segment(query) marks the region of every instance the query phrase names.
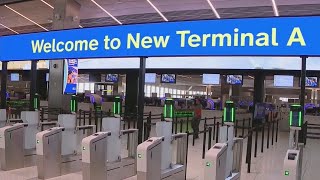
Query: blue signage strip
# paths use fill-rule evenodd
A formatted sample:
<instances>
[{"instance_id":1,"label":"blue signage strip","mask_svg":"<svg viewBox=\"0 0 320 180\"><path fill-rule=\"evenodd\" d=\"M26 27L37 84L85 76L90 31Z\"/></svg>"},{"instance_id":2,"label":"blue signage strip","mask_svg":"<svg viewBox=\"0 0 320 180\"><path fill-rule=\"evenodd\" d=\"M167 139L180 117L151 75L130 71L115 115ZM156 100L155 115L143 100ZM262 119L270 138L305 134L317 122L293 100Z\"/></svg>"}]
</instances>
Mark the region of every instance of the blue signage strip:
<instances>
[{"instance_id":1,"label":"blue signage strip","mask_svg":"<svg viewBox=\"0 0 320 180\"><path fill-rule=\"evenodd\" d=\"M307 17L254 18L244 19L211 20L159 23L115 26L107 27L89 28L57 31L8 36L0 37L0 60L28 60L51 59L74 58L124 57L138 57L143 56L147 57L158 56L300 56L304 55L313 56L320 56L320 17L314 16Z\"/></svg>"},{"instance_id":2,"label":"blue signage strip","mask_svg":"<svg viewBox=\"0 0 320 180\"><path fill-rule=\"evenodd\" d=\"M78 73L78 60L76 59L65 59L64 68L64 79L63 90L63 94L76 94L77 92Z\"/></svg>"}]
</instances>

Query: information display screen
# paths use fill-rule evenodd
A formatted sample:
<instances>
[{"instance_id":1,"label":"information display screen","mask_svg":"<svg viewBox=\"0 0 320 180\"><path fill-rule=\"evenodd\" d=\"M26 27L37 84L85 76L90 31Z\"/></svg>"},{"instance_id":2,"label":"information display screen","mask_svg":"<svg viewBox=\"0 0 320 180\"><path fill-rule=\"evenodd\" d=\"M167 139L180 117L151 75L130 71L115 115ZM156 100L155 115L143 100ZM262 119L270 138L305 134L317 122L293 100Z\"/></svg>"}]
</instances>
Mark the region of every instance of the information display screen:
<instances>
[{"instance_id":1,"label":"information display screen","mask_svg":"<svg viewBox=\"0 0 320 180\"><path fill-rule=\"evenodd\" d=\"M305 86L308 87L318 87L318 78L316 77L306 77L306 79Z\"/></svg>"},{"instance_id":2,"label":"information display screen","mask_svg":"<svg viewBox=\"0 0 320 180\"><path fill-rule=\"evenodd\" d=\"M106 74L105 81L106 82L114 82L114 83L118 82L119 78L119 75L117 74Z\"/></svg>"},{"instance_id":3,"label":"information display screen","mask_svg":"<svg viewBox=\"0 0 320 180\"><path fill-rule=\"evenodd\" d=\"M63 94L75 94L77 93L78 75L78 59L65 59L64 74L64 79Z\"/></svg>"},{"instance_id":4,"label":"information display screen","mask_svg":"<svg viewBox=\"0 0 320 180\"><path fill-rule=\"evenodd\" d=\"M10 80L13 81L19 81L20 80L19 73L11 73L10 76Z\"/></svg>"},{"instance_id":5,"label":"information display screen","mask_svg":"<svg viewBox=\"0 0 320 180\"><path fill-rule=\"evenodd\" d=\"M209 85L219 85L220 83L220 74L203 74L202 84Z\"/></svg>"},{"instance_id":6,"label":"information display screen","mask_svg":"<svg viewBox=\"0 0 320 180\"><path fill-rule=\"evenodd\" d=\"M174 83L172 84L176 83L176 74L162 74L161 77L161 83Z\"/></svg>"},{"instance_id":7,"label":"information display screen","mask_svg":"<svg viewBox=\"0 0 320 180\"><path fill-rule=\"evenodd\" d=\"M293 76L283 75L274 75L274 86L277 87L293 87L294 78Z\"/></svg>"},{"instance_id":8,"label":"information display screen","mask_svg":"<svg viewBox=\"0 0 320 180\"><path fill-rule=\"evenodd\" d=\"M228 84L235 85L242 85L243 83L243 76L241 75L227 75L226 83Z\"/></svg>"},{"instance_id":9,"label":"information display screen","mask_svg":"<svg viewBox=\"0 0 320 180\"><path fill-rule=\"evenodd\" d=\"M146 73L145 76L145 83L156 83L156 73Z\"/></svg>"}]
</instances>

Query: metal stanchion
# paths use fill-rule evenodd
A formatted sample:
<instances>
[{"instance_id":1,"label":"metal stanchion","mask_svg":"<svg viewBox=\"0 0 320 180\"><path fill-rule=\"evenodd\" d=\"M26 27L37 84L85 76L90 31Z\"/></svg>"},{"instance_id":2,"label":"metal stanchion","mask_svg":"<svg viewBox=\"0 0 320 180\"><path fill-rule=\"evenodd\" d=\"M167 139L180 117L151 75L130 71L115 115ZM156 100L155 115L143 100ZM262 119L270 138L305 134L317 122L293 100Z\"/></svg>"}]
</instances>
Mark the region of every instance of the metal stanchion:
<instances>
[{"instance_id":1,"label":"metal stanchion","mask_svg":"<svg viewBox=\"0 0 320 180\"><path fill-rule=\"evenodd\" d=\"M264 133L265 129L265 124L263 124L262 127L262 137L261 141L262 139L261 144L261 153L265 152L264 151L264 135L265 131Z\"/></svg>"},{"instance_id":2,"label":"metal stanchion","mask_svg":"<svg viewBox=\"0 0 320 180\"><path fill-rule=\"evenodd\" d=\"M209 131L208 144L208 151L211 147L211 143L212 135L212 127L209 127Z\"/></svg>"},{"instance_id":3,"label":"metal stanchion","mask_svg":"<svg viewBox=\"0 0 320 180\"><path fill-rule=\"evenodd\" d=\"M214 119L213 132L213 141L215 139L216 127L216 117L212 118Z\"/></svg>"},{"instance_id":4,"label":"metal stanchion","mask_svg":"<svg viewBox=\"0 0 320 180\"><path fill-rule=\"evenodd\" d=\"M268 127L267 138L267 149L269 149L270 133L270 122L267 123Z\"/></svg>"},{"instance_id":5,"label":"metal stanchion","mask_svg":"<svg viewBox=\"0 0 320 180\"><path fill-rule=\"evenodd\" d=\"M220 126L219 128L220 124L221 123L217 122L217 126L216 137L216 143L220 142L219 141L219 132Z\"/></svg>"},{"instance_id":6,"label":"metal stanchion","mask_svg":"<svg viewBox=\"0 0 320 180\"><path fill-rule=\"evenodd\" d=\"M274 124L275 124L273 120L272 122L272 145L274 145Z\"/></svg>"},{"instance_id":7,"label":"metal stanchion","mask_svg":"<svg viewBox=\"0 0 320 180\"><path fill-rule=\"evenodd\" d=\"M255 148L254 157L257 157L257 150L258 146L257 148L258 144L258 127L260 126L256 126L255 131L256 129L255 142Z\"/></svg>"},{"instance_id":8,"label":"metal stanchion","mask_svg":"<svg viewBox=\"0 0 320 180\"><path fill-rule=\"evenodd\" d=\"M242 127L242 137L244 137L244 133L245 125L245 118L243 118Z\"/></svg>"},{"instance_id":9,"label":"metal stanchion","mask_svg":"<svg viewBox=\"0 0 320 180\"><path fill-rule=\"evenodd\" d=\"M206 144L206 133L207 129L204 129L203 134L203 145L202 158L203 160L205 158Z\"/></svg>"}]
</instances>

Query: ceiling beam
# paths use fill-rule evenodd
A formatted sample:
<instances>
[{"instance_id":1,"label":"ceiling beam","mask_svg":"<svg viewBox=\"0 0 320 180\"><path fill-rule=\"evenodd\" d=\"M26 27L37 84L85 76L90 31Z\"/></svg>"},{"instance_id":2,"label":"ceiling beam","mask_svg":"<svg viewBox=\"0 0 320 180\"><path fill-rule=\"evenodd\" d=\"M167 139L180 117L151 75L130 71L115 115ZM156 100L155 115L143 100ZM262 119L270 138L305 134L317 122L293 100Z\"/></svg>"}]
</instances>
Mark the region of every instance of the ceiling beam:
<instances>
[{"instance_id":1,"label":"ceiling beam","mask_svg":"<svg viewBox=\"0 0 320 180\"><path fill-rule=\"evenodd\" d=\"M0 6L5 5L7 5L19 3L30 1L33 1L31 0L0 0Z\"/></svg>"}]
</instances>

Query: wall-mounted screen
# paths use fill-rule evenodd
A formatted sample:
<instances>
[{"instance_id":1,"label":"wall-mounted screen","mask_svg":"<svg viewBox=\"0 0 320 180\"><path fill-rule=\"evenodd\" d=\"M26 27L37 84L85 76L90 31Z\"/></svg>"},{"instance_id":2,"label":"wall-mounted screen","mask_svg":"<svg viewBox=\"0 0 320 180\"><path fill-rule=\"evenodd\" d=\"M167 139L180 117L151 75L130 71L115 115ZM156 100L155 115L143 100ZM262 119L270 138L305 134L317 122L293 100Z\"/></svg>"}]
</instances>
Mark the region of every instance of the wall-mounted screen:
<instances>
[{"instance_id":1,"label":"wall-mounted screen","mask_svg":"<svg viewBox=\"0 0 320 180\"><path fill-rule=\"evenodd\" d=\"M77 92L78 74L78 59L65 59L64 74L64 79L63 94L76 94Z\"/></svg>"},{"instance_id":2,"label":"wall-mounted screen","mask_svg":"<svg viewBox=\"0 0 320 180\"><path fill-rule=\"evenodd\" d=\"M161 74L161 83L176 83L176 74Z\"/></svg>"},{"instance_id":3,"label":"wall-mounted screen","mask_svg":"<svg viewBox=\"0 0 320 180\"><path fill-rule=\"evenodd\" d=\"M209 85L219 85L220 83L220 74L203 74L202 83L202 84Z\"/></svg>"},{"instance_id":4,"label":"wall-mounted screen","mask_svg":"<svg viewBox=\"0 0 320 180\"><path fill-rule=\"evenodd\" d=\"M20 77L19 73L11 73L10 76L10 81L19 81L20 79L19 75Z\"/></svg>"},{"instance_id":5,"label":"wall-mounted screen","mask_svg":"<svg viewBox=\"0 0 320 180\"><path fill-rule=\"evenodd\" d=\"M114 83L118 82L119 78L119 75L117 74L106 74L105 78L105 82L114 82Z\"/></svg>"},{"instance_id":6,"label":"wall-mounted screen","mask_svg":"<svg viewBox=\"0 0 320 180\"><path fill-rule=\"evenodd\" d=\"M235 85L242 85L243 83L243 76L241 75L227 75L226 83L228 84Z\"/></svg>"},{"instance_id":7,"label":"wall-mounted screen","mask_svg":"<svg viewBox=\"0 0 320 180\"><path fill-rule=\"evenodd\" d=\"M145 83L156 83L156 73L146 73L145 76Z\"/></svg>"},{"instance_id":8,"label":"wall-mounted screen","mask_svg":"<svg viewBox=\"0 0 320 180\"><path fill-rule=\"evenodd\" d=\"M318 87L318 78L316 77L306 77L306 79L305 86L308 87Z\"/></svg>"},{"instance_id":9,"label":"wall-mounted screen","mask_svg":"<svg viewBox=\"0 0 320 180\"><path fill-rule=\"evenodd\" d=\"M277 87L293 87L294 79L294 77L293 76L283 75L274 75L274 86Z\"/></svg>"}]
</instances>

